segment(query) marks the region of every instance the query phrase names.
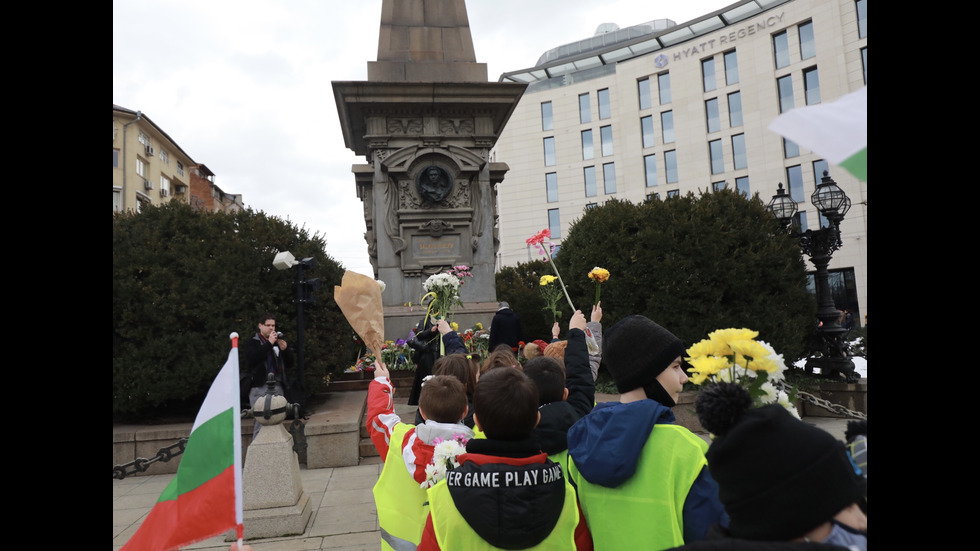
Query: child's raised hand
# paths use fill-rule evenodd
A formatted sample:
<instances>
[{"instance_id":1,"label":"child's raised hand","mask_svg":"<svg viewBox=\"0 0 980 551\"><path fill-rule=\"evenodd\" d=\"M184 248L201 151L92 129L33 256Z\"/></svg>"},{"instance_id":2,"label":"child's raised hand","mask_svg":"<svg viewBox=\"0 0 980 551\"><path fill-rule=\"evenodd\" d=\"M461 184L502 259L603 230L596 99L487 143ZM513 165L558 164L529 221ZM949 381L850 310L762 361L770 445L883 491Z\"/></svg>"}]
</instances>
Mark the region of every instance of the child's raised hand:
<instances>
[{"instance_id":1,"label":"child's raised hand","mask_svg":"<svg viewBox=\"0 0 980 551\"><path fill-rule=\"evenodd\" d=\"M584 331L586 328L586 320L581 310L576 310L571 319L569 325L569 329L579 329Z\"/></svg>"},{"instance_id":2,"label":"child's raised hand","mask_svg":"<svg viewBox=\"0 0 980 551\"><path fill-rule=\"evenodd\" d=\"M389 377L389 371L384 363L380 358L376 358L374 362L375 370L374 378L376 379L382 377Z\"/></svg>"}]
</instances>

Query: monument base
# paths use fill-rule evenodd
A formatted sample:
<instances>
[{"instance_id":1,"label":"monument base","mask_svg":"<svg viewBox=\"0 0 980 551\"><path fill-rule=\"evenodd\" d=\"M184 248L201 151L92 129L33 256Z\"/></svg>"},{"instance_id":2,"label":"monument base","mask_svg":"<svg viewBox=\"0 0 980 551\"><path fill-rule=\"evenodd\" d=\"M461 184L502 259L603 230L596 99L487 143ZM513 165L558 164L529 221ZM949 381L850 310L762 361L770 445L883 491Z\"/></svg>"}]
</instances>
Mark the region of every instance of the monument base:
<instances>
[{"instance_id":1,"label":"monument base","mask_svg":"<svg viewBox=\"0 0 980 551\"><path fill-rule=\"evenodd\" d=\"M303 534L312 515L312 508L309 495L304 491L295 505L243 511L244 539L249 540L260 538L283 537ZM225 541L236 541L236 532L232 530L226 534Z\"/></svg>"},{"instance_id":2,"label":"monument base","mask_svg":"<svg viewBox=\"0 0 980 551\"><path fill-rule=\"evenodd\" d=\"M411 329L425 317L426 311L425 307L384 306L385 339L394 341L398 339L406 339ZM498 303L480 302L470 302L457 309L451 320L458 324L460 332L473 327L477 323L481 323L484 329L489 329L491 321L498 308Z\"/></svg>"}]
</instances>

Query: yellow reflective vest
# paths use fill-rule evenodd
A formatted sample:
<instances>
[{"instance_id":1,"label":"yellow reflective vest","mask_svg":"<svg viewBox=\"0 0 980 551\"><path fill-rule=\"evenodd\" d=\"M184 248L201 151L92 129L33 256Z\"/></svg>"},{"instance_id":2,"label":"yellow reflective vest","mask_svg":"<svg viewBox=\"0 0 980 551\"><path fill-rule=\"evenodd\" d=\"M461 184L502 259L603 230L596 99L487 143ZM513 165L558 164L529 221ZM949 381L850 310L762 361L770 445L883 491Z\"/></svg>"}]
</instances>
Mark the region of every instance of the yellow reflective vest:
<instances>
[{"instance_id":1,"label":"yellow reflective vest","mask_svg":"<svg viewBox=\"0 0 980 551\"><path fill-rule=\"evenodd\" d=\"M373 489L374 496L382 538L382 551L415 551L420 541L429 511L427 493L407 470L402 457L402 447L406 434L415 426L399 422L392 431L388 453L380 476Z\"/></svg>"},{"instance_id":2,"label":"yellow reflective vest","mask_svg":"<svg viewBox=\"0 0 980 551\"><path fill-rule=\"evenodd\" d=\"M708 445L703 439L681 426L666 424L656 424L641 452L637 470L629 480L614 489L588 482L577 469L570 455L567 462L569 475L577 489L579 502L591 533L596 551L617 551L629 549L659 550L684 545L683 514L684 503L690 489L707 461L705 455Z\"/></svg>"}]
</instances>

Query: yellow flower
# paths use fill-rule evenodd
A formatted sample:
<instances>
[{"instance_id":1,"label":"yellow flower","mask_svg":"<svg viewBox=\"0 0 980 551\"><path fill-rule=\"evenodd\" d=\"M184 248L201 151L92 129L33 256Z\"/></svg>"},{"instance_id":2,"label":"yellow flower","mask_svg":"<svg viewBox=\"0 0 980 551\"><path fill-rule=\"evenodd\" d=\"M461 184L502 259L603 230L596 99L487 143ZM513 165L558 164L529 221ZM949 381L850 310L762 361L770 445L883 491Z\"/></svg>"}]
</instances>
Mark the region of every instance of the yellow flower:
<instances>
[{"instance_id":1,"label":"yellow flower","mask_svg":"<svg viewBox=\"0 0 980 551\"><path fill-rule=\"evenodd\" d=\"M713 356L699 356L686 359L693 367L687 370L691 373L690 379L693 383L699 385L703 383L707 378L715 376L721 372L731 367L731 365L725 357Z\"/></svg>"},{"instance_id":2,"label":"yellow flower","mask_svg":"<svg viewBox=\"0 0 980 551\"><path fill-rule=\"evenodd\" d=\"M705 356L727 356L733 353L731 349L724 342L713 339L705 339L689 347L687 350L688 355L692 357Z\"/></svg>"},{"instance_id":3,"label":"yellow flower","mask_svg":"<svg viewBox=\"0 0 980 551\"><path fill-rule=\"evenodd\" d=\"M542 287L549 284L556 280L557 278L556 276L548 275L543 275L540 279L539 283Z\"/></svg>"},{"instance_id":4,"label":"yellow flower","mask_svg":"<svg viewBox=\"0 0 980 551\"><path fill-rule=\"evenodd\" d=\"M610 272L603 268L599 267L595 267L588 273L588 277L598 283L602 283L608 280L610 276Z\"/></svg>"},{"instance_id":5,"label":"yellow flower","mask_svg":"<svg viewBox=\"0 0 980 551\"><path fill-rule=\"evenodd\" d=\"M451 322L451 327L454 331L458 331L458 323L454 322Z\"/></svg>"},{"instance_id":6,"label":"yellow flower","mask_svg":"<svg viewBox=\"0 0 980 551\"><path fill-rule=\"evenodd\" d=\"M474 327L478 330L483 330L483 325L481 324L483 323L477 322Z\"/></svg>"},{"instance_id":7,"label":"yellow flower","mask_svg":"<svg viewBox=\"0 0 980 551\"><path fill-rule=\"evenodd\" d=\"M731 328L726 329L720 329L712 332L708 335L710 339L727 343L738 340L750 340L755 339L758 335L759 332L744 328L739 329Z\"/></svg>"}]
</instances>

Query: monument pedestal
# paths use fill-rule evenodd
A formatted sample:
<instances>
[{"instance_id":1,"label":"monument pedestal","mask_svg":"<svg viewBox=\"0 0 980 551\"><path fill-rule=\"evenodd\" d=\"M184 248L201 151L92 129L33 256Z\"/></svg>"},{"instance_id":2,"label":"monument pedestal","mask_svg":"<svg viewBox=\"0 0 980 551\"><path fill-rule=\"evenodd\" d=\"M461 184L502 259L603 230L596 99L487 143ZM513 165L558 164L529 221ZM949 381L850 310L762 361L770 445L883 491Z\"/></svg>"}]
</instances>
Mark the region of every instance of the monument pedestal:
<instances>
[{"instance_id":1,"label":"monument pedestal","mask_svg":"<svg viewBox=\"0 0 980 551\"><path fill-rule=\"evenodd\" d=\"M288 536L304 533L312 512L309 495L302 489L298 458L293 449L293 439L280 422L273 425L263 425L254 441L250 444L243 471L244 539ZM235 534L233 530L225 540L233 542Z\"/></svg>"}]
</instances>

